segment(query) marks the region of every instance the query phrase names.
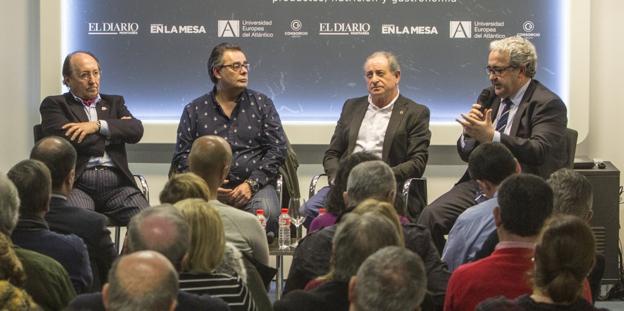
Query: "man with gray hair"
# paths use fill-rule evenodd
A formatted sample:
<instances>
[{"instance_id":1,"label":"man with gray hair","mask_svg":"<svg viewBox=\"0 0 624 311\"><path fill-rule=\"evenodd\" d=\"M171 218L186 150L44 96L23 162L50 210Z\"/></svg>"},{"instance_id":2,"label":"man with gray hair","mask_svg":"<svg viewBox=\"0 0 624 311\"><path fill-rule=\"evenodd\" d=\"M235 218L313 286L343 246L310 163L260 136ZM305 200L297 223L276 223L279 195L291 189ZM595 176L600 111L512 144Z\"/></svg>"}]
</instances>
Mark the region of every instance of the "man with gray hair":
<instances>
[{"instance_id":1,"label":"man with gray hair","mask_svg":"<svg viewBox=\"0 0 624 311\"><path fill-rule=\"evenodd\" d=\"M26 275L26 279L24 288L37 304L45 310L62 310L76 294L67 273L63 266L53 259L45 255L15 246L13 246L16 255L22 264ZM20 201L18 192L11 180L6 177L7 176L0 172L0 233L10 237L18 222Z\"/></svg>"},{"instance_id":2,"label":"man with gray hair","mask_svg":"<svg viewBox=\"0 0 624 311\"><path fill-rule=\"evenodd\" d=\"M388 246L379 250L365 260L358 270L357 275L351 278L349 286L350 311L370 311L383 310L387 311L420 310L420 306L425 296L427 285L426 273L422 259L411 251L397 246Z\"/></svg>"},{"instance_id":3,"label":"man with gray hair","mask_svg":"<svg viewBox=\"0 0 624 311\"><path fill-rule=\"evenodd\" d=\"M289 310L305 311L310 310L348 310L349 306L348 295L348 284L352 276L356 274L361 264L369 256L379 249L391 245L397 246L402 245L398 231L390 220L375 213L367 213L360 215L351 213L345 216L343 221L338 226L333 241L332 269L325 282L310 291L296 290L291 292L275 303L274 311Z\"/></svg>"},{"instance_id":4,"label":"man with gray hair","mask_svg":"<svg viewBox=\"0 0 624 311\"><path fill-rule=\"evenodd\" d=\"M139 251L119 258L114 262L109 274L109 283L105 284L102 290L103 303L107 310L111 311L124 310L142 310L165 311L173 311L177 303L176 296L179 288L177 272L171 263L167 258L155 251Z\"/></svg>"},{"instance_id":5,"label":"man with gray hair","mask_svg":"<svg viewBox=\"0 0 624 311\"><path fill-rule=\"evenodd\" d=\"M500 142L511 151L520 164L523 172L537 175L545 178L558 169L564 167L568 158L564 135L567 124L566 106L558 96L534 78L536 74L537 62L537 55L534 45L523 37L513 36L490 43L489 55L485 72L491 82L491 86L483 90L478 99L469 112L458 117L457 121L463 126L463 132L457 142L457 149L461 159L467 162L472 151L480 144L488 142ZM444 235L448 234L456 219L465 209L476 204L479 190L477 183L466 173L452 189L438 198L423 210L418 223L428 227L438 248L441 253L445 244Z\"/></svg>"},{"instance_id":6,"label":"man with gray hair","mask_svg":"<svg viewBox=\"0 0 624 311\"><path fill-rule=\"evenodd\" d=\"M369 198L391 203L394 203L396 192L396 181L390 167L385 162L378 160L361 163L355 166L351 171L348 178L346 192L343 194L347 209L352 209L361 202Z\"/></svg>"}]
</instances>

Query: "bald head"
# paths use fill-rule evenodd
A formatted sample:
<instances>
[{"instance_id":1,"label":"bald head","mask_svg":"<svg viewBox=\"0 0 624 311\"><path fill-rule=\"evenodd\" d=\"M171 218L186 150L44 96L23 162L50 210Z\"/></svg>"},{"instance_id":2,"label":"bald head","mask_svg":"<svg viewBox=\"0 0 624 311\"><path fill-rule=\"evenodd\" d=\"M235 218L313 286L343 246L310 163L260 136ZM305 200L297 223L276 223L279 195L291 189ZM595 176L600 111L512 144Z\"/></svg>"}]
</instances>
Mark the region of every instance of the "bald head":
<instances>
[{"instance_id":1,"label":"bald head","mask_svg":"<svg viewBox=\"0 0 624 311\"><path fill-rule=\"evenodd\" d=\"M44 163L49 169L51 174L53 190L60 190L66 180L75 168L77 156L77 154L73 146L64 138L56 136L50 136L42 139L37 142L31 151L30 159L38 160Z\"/></svg>"},{"instance_id":2,"label":"bald head","mask_svg":"<svg viewBox=\"0 0 624 311\"><path fill-rule=\"evenodd\" d=\"M230 164L232 159L232 152L229 144L222 137L216 136L209 135L200 137L194 141L188 158L190 171L202 177L208 184L212 192L216 194L216 190L222 183L229 171Z\"/></svg>"},{"instance_id":3,"label":"bald head","mask_svg":"<svg viewBox=\"0 0 624 311\"><path fill-rule=\"evenodd\" d=\"M119 258L113 265L109 273L109 283L103 287L103 297L107 310L171 310L172 304L174 307L178 291L178 279L176 271L173 266L165 256L153 251L139 251Z\"/></svg>"}]
</instances>

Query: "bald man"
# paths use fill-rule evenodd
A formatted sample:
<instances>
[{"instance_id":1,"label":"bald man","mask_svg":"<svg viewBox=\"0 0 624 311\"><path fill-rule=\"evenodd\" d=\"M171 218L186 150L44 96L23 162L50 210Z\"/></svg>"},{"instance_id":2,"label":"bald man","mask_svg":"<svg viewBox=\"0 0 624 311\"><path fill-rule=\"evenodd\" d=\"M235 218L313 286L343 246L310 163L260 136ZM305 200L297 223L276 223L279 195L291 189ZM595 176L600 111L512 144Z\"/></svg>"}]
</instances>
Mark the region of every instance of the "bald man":
<instances>
[{"instance_id":1,"label":"bald man","mask_svg":"<svg viewBox=\"0 0 624 311\"><path fill-rule=\"evenodd\" d=\"M102 297L106 310L139 310L170 311L174 310L177 303L178 283L178 277L175 268L167 258L155 251L140 251L122 257L114 263L109 275L109 283L105 284L102 290Z\"/></svg>"}]
</instances>

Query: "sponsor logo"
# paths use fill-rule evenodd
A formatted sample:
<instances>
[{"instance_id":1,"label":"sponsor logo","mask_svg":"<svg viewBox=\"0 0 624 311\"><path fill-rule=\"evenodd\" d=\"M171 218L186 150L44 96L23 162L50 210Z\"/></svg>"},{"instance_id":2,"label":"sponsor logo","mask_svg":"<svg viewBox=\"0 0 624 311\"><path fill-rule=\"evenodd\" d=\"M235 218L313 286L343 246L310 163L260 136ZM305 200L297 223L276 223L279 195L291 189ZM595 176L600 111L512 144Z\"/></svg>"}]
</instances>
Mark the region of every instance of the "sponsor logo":
<instances>
[{"instance_id":1,"label":"sponsor logo","mask_svg":"<svg viewBox=\"0 0 624 311\"><path fill-rule=\"evenodd\" d=\"M472 36L472 22L470 21L450 21L450 38L471 38Z\"/></svg>"},{"instance_id":2,"label":"sponsor logo","mask_svg":"<svg viewBox=\"0 0 624 311\"><path fill-rule=\"evenodd\" d=\"M402 26L391 24L382 24L381 30L382 34L395 35L437 35L438 33L436 26Z\"/></svg>"},{"instance_id":3,"label":"sponsor logo","mask_svg":"<svg viewBox=\"0 0 624 311\"><path fill-rule=\"evenodd\" d=\"M218 37L243 37L266 38L271 38L275 35L269 30L273 24L273 20L218 20L217 31Z\"/></svg>"},{"instance_id":4,"label":"sponsor logo","mask_svg":"<svg viewBox=\"0 0 624 311\"><path fill-rule=\"evenodd\" d=\"M139 25L140 24L132 22L119 22L121 23L108 22L90 23L88 25L88 34L91 35L138 35Z\"/></svg>"},{"instance_id":5,"label":"sponsor logo","mask_svg":"<svg viewBox=\"0 0 624 311\"><path fill-rule=\"evenodd\" d=\"M308 35L308 31L301 31L303 28L303 24L301 20L295 19L290 22L290 30L292 31L286 31L284 34L289 37L293 38L297 38Z\"/></svg>"},{"instance_id":6,"label":"sponsor logo","mask_svg":"<svg viewBox=\"0 0 624 311\"><path fill-rule=\"evenodd\" d=\"M534 38L541 37L541 33L538 33L534 32L535 28L535 25L533 21L528 20L528 21L523 22L522 27L522 28L524 32L523 33L519 33L516 35L523 37L527 38L525 39L530 39Z\"/></svg>"},{"instance_id":7,"label":"sponsor logo","mask_svg":"<svg viewBox=\"0 0 624 311\"><path fill-rule=\"evenodd\" d=\"M154 24L150 24L150 33L153 34L195 34L206 33L205 27L201 25L176 25Z\"/></svg>"},{"instance_id":8,"label":"sponsor logo","mask_svg":"<svg viewBox=\"0 0 624 311\"><path fill-rule=\"evenodd\" d=\"M345 23L340 22L336 23L319 23L319 35L369 35L371 27L369 23Z\"/></svg>"}]
</instances>

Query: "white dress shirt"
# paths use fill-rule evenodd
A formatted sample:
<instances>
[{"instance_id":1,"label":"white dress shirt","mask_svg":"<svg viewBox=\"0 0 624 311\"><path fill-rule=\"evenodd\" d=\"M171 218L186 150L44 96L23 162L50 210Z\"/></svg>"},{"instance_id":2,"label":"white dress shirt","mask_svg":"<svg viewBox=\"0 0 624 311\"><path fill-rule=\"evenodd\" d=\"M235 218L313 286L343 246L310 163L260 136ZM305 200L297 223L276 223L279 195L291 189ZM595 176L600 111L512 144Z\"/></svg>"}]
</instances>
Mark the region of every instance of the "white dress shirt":
<instances>
[{"instance_id":1,"label":"white dress shirt","mask_svg":"<svg viewBox=\"0 0 624 311\"><path fill-rule=\"evenodd\" d=\"M373 104L370 94L367 100L369 104L358 133L356 144L353 152L367 151L381 158L382 158L382 152L385 135L394 105L399 96L397 93L397 96L387 105L382 108L380 108Z\"/></svg>"}]
</instances>

